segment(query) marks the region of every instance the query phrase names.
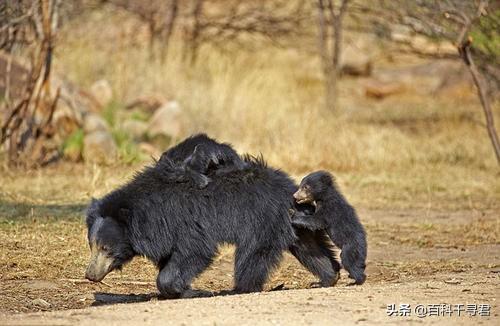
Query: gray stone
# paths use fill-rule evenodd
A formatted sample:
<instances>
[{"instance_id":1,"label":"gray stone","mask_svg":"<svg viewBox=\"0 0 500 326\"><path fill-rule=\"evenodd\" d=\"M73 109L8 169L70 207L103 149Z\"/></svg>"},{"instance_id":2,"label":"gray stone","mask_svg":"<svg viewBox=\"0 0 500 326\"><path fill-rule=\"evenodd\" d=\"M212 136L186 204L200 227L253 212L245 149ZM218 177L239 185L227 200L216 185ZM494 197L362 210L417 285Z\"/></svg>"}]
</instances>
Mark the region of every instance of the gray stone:
<instances>
[{"instance_id":1,"label":"gray stone","mask_svg":"<svg viewBox=\"0 0 500 326\"><path fill-rule=\"evenodd\" d=\"M38 307L38 308L47 309L51 307L51 304L45 300L40 298L38 298L31 301L32 305Z\"/></svg>"},{"instance_id":2,"label":"gray stone","mask_svg":"<svg viewBox=\"0 0 500 326\"><path fill-rule=\"evenodd\" d=\"M107 105L112 99L113 98L113 94L111 86L107 80L102 79L95 82L94 82L90 88L90 92L96 101L103 107Z\"/></svg>"},{"instance_id":3,"label":"gray stone","mask_svg":"<svg viewBox=\"0 0 500 326\"><path fill-rule=\"evenodd\" d=\"M121 127L126 133L131 135L134 139L142 139L144 135L145 135L148 128L148 124L145 122L137 120L127 120L122 123Z\"/></svg>"},{"instance_id":4,"label":"gray stone","mask_svg":"<svg viewBox=\"0 0 500 326\"><path fill-rule=\"evenodd\" d=\"M106 132L109 130L106 121L100 116L96 114L87 114L84 119L84 133L89 134L97 131L101 131Z\"/></svg>"},{"instance_id":5,"label":"gray stone","mask_svg":"<svg viewBox=\"0 0 500 326\"><path fill-rule=\"evenodd\" d=\"M347 46L342 53L340 67L342 74L354 76L370 76L372 72L373 68L373 61L371 57L365 52L352 46Z\"/></svg>"},{"instance_id":6,"label":"gray stone","mask_svg":"<svg viewBox=\"0 0 500 326\"><path fill-rule=\"evenodd\" d=\"M156 110L154 114L151 118L148 125L148 136L152 138L159 136L166 136L170 138L179 136L181 132L183 127L182 118L182 109L176 101L171 101L166 103Z\"/></svg>"},{"instance_id":7,"label":"gray stone","mask_svg":"<svg viewBox=\"0 0 500 326\"><path fill-rule=\"evenodd\" d=\"M403 83L395 81L396 82L385 82L378 80L374 79L370 79L364 83L365 93L366 96L371 98L382 99L386 97L405 92L405 86Z\"/></svg>"},{"instance_id":8,"label":"gray stone","mask_svg":"<svg viewBox=\"0 0 500 326\"><path fill-rule=\"evenodd\" d=\"M89 134L85 135L84 142L83 153L83 157L86 162L99 163L105 163L103 164L111 163L116 160L117 156L117 147L115 142L110 133L106 131L96 131Z\"/></svg>"}]
</instances>

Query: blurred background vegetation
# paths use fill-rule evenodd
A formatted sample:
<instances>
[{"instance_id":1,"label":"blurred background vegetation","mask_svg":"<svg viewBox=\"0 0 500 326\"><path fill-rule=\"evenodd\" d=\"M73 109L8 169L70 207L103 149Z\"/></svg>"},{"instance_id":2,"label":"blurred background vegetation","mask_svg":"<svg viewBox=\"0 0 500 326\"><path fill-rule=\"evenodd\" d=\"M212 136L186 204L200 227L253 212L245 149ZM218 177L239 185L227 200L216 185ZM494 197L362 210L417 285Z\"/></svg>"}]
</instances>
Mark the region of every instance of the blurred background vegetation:
<instances>
[{"instance_id":1,"label":"blurred background vegetation","mask_svg":"<svg viewBox=\"0 0 500 326\"><path fill-rule=\"evenodd\" d=\"M470 0L83 0L0 0L0 244L0 313L81 308L100 303L92 292L124 294L156 292L155 267L138 258L121 273L108 276L105 284L91 284L82 279L88 255L87 234L84 217L90 197L100 197L128 181L143 165L152 163L164 150L194 133L203 132L224 142L231 142L240 153L262 154L271 166L282 169L299 181L303 175L322 168L333 172L343 192L358 211L369 237L368 287L364 291L390 291L405 297L411 287L414 301L453 287L464 298L494 305L495 297L483 289L495 289L500 233L500 171L498 163L498 138L494 123L500 119L499 83L500 77L500 7L498 1ZM217 291L232 288L233 251L223 246L213 268L193 283L195 288ZM309 288L314 278L289 256L271 279L270 287ZM429 284L438 284L430 293Z\"/></svg>"},{"instance_id":2,"label":"blurred background vegetation","mask_svg":"<svg viewBox=\"0 0 500 326\"><path fill-rule=\"evenodd\" d=\"M441 205L468 207L497 205L500 192L498 163L495 154L498 142L493 120L499 118L500 42L500 6L494 1L378 1L186 0L74 0L5 0L0 5L0 117L3 171L48 167L47 174L52 175L53 166L62 173L87 169L82 175L95 175L95 168L114 173L119 166L128 171L148 162L174 143L194 133L201 132L234 145L239 152L262 153L269 163L297 176L319 169L327 169L338 175L356 202L368 201L372 205L413 202L416 206ZM93 177L83 183L99 195L116 183L97 188ZM4 183L4 194L13 194L17 191ZM470 57L480 82L473 78ZM68 164L76 164L81 167L67 169Z\"/></svg>"}]
</instances>

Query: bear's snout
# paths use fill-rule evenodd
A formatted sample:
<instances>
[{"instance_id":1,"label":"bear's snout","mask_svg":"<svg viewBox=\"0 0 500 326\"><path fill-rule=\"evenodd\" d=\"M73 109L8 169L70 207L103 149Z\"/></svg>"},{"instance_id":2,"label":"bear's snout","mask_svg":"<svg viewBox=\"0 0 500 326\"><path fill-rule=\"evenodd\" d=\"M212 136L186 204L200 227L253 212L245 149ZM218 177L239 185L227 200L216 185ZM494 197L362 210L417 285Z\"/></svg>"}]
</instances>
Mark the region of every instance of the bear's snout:
<instances>
[{"instance_id":1,"label":"bear's snout","mask_svg":"<svg viewBox=\"0 0 500 326\"><path fill-rule=\"evenodd\" d=\"M95 274L91 271L90 272L88 267L85 273L85 278L90 281L94 282L98 282L100 281Z\"/></svg>"},{"instance_id":2,"label":"bear's snout","mask_svg":"<svg viewBox=\"0 0 500 326\"><path fill-rule=\"evenodd\" d=\"M90 281L95 282L99 282L103 280L107 273L99 273L94 267L94 266L89 265L86 270L85 273L85 278Z\"/></svg>"},{"instance_id":3,"label":"bear's snout","mask_svg":"<svg viewBox=\"0 0 500 326\"><path fill-rule=\"evenodd\" d=\"M96 249L96 246L92 246L91 257L88 265L85 272L85 278L91 281L96 282L100 282L110 271L111 273L112 267L113 259L109 257L106 253L100 250Z\"/></svg>"}]
</instances>

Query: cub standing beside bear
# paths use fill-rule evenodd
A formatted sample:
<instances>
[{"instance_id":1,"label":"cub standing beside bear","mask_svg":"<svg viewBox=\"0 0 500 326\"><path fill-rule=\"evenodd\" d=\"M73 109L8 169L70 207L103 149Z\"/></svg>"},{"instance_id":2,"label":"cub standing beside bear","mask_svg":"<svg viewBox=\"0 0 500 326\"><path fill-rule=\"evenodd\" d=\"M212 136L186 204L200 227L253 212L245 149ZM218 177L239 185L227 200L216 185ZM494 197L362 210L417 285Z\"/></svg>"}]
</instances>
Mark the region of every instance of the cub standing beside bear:
<instances>
[{"instance_id":1,"label":"cub standing beside bear","mask_svg":"<svg viewBox=\"0 0 500 326\"><path fill-rule=\"evenodd\" d=\"M363 284L366 278L365 272L367 249L366 234L364 229L358 218L355 210L347 201L336 187L332 175L325 171L317 171L308 175L302 180L298 190L293 196L298 204L312 204L316 207L314 214L310 215L302 211L295 211L292 220L292 225L309 229L310 230L326 230L333 243L341 249L341 260L344 267L349 273L350 277L354 279L356 284Z\"/></svg>"}]
</instances>

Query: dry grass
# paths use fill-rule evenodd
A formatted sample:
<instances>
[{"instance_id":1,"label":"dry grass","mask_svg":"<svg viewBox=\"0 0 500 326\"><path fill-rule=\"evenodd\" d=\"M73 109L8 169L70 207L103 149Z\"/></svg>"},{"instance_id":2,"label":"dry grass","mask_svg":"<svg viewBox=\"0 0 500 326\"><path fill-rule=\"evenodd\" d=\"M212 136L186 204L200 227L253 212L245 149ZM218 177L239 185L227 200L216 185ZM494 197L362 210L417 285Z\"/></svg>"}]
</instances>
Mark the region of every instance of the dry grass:
<instances>
[{"instance_id":1,"label":"dry grass","mask_svg":"<svg viewBox=\"0 0 500 326\"><path fill-rule=\"evenodd\" d=\"M182 62L180 42L174 42L166 66L148 60L143 29L137 29L137 21L123 13L98 12L67 25L61 34L55 60L56 68L81 85L88 86L97 79L106 78L112 83L116 103L123 103L138 96L148 94L161 94L180 102L186 113L186 127L181 137L200 131L232 143L242 152L261 153L270 163L298 176L317 169L328 169L338 175L341 184L347 188L354 203L379 207L390 205L438 208L442 206L476 208L498 205L500 194L499 172L485 129L477 122L483 120L479 104L474 96L455 99L424 96L416 94L405 94L377 102L364 99L358 81L346 79L342 82L339 101L340 107L337 112L325 112L321 105L322 93L319 60L305 51L259 47L253 52L237 51L224 54L209 48L203 48L197 66L189 67Z\"/></svg>"},{"instance_id":2,"label":"dry grass","mask_svg":"<svg viewBox=\"0 0 500 326\"><path fill-rule=\"evenodd\" d=\"M430 248L434 247L443 248L457 248L476 245L487 244L500 244L500 219L469 218L471 219L465 223L456 224L427 222L425 223L399 223L388 229L387 224L377 223L368 225L368 229L370 234L370 240L376 243L384 243L388 241L423 248Z\"/></svg>"}]
</instances>

